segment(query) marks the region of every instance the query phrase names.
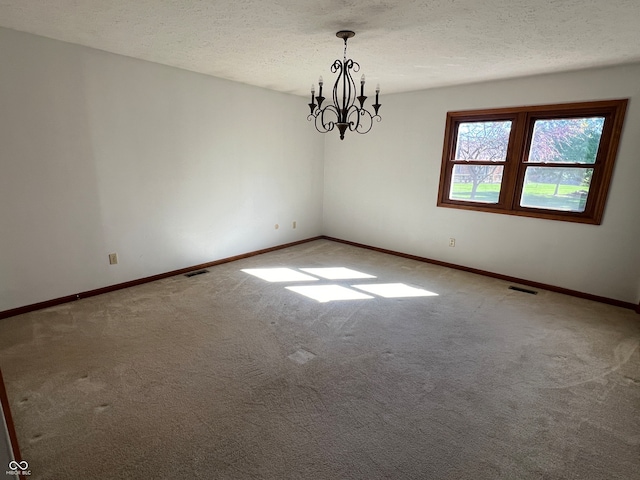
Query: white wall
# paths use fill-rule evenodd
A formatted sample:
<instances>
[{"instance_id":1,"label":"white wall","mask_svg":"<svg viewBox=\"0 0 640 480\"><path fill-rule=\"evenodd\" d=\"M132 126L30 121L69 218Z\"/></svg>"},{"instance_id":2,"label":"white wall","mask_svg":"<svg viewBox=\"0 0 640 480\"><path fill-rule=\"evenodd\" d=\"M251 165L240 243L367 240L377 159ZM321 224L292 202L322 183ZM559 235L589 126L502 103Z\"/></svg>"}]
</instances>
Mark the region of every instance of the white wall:
<instances>
[{"instance_id":1,"label":"white wall","mask_svg":"<svg viewBox=\"0 0 640 480\"><path fill-rule=\"evenodd\" d=\"M629 302L639 303L640 297L640 64L610 68L541 76L385 96L381 97L383 120L367 135L348 134L342 142L336 134L328 134L325 145L324 233L330 236L375 246ZM602 225L598 226L436 207L446 111L609 99L630 98L620 147ZM447 247L450 236L456 238L456 248Z\"/></svg>"},{"instance_id":2,"label":"white wall","mask_svg":"<svg viewBox=\"0 0 640 480\"><path fill-rule=\"evenodd\" d=\"M322 233L323 138L307 123L305 99L0 28L0 311L316 236ZM120 264L108 266L108 253L118 252ZM295 219L298 229L290 228Z\"/></svg>"},{"instance_id":3,"label":"white wall","mask_svg":"<svg viewBox=\"0 0 640 480\"><path fill-rule=\"evenodd\" d=\"M636 303L640 298L640 135L640 65L528 78L386 96L382 95L382 121L366 136L351 134L341 143L336 134L319 135L306 120L306 98L291 96L0 28L0 311L323 234ZM436 207L445 115L452 110L590 100L627 97L631 98L603 225L595 226L440 208ZM107 254L117 251L121 264L109 267ZM456 248L447 247L449 236L457 239Z\"/></svg>"}]
</instances>

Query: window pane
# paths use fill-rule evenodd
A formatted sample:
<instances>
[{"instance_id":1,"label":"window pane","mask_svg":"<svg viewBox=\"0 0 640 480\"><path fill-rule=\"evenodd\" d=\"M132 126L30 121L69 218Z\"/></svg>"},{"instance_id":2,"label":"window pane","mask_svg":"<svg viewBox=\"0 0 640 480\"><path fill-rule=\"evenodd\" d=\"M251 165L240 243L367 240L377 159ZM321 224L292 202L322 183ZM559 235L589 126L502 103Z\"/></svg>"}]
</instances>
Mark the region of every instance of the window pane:
<instances>
[{"instance_id":1,"label":"window pane","mask_svg":"<svg viewBox=\"0 0 640 480\"><path fill-rule=\"evenodd\" d=\"M500 165L454 165L449 199L471 201L485 203L498 203L504 167Z\"/></svg>"},{"instance_id":2,"label":"window pane","mask_svg":"<svg viewBox=\"0 0 640 480\"><path fill-rule=\"evenodd\" d=\"M527 167L525 175L524 185L520 205L526 207L575 212L584 212L594 168L566 168L544 167Z\"/></svg>"},{"instance_id":3,"label":"window pane","mask_svg":"<svg viewBox=\"0 0 640 480\"><path fill-rule=\"evenodd\" d=\"M459 124L456 146L455 160L482 161L505 161L512 121L490 121L488 122L463 122Z\"/></svg>"},{"instance_id":4,"label":"window pane","mask_svg":"<svg viewBox=\"0 0 640 480\"><path fill-rule=\"evenodd\" d=\"M584 163L591 164L595 163L597 153L604 124L604 117L591 117L587 118L581 118L546 120L539 120L535 121L529 157L529 161L549 163L555 162L572 163Z\"/></svg>"}]
</instances>

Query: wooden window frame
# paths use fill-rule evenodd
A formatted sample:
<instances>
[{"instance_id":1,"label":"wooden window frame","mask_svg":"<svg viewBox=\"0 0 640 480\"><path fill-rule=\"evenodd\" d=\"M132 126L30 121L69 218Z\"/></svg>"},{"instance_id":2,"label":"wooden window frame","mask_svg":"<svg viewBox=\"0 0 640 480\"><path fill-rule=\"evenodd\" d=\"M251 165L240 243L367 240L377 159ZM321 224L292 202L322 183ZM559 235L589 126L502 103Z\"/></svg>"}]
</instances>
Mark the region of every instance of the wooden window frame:
<instances>
[{"instance_id":1,"label":"wooden window frame","mask_svg":"<svg viewBox=\"0 0 640 480\"><path fill-rule=\"evenodd\" d=\"M447 112L437 206L444 207L573 222L593 224L601 224L622 130L628 99L614 100L464 111ZM535 121L540 120L562 118L581 118L601 115L605 119L599 147L594 164L560 163L542 163L527 162ZM594 168L584 212L575 212L519 206L527 166L580 168ZM455 160L456 141L459 124L467 122L487 122L511 119L512 124L505 162ZM487 164L504 166L500 193L498 203L484 203L450 199L449 195L454 166L459 164L468 165L480 165Z\"/></svg>"}]
</instances>

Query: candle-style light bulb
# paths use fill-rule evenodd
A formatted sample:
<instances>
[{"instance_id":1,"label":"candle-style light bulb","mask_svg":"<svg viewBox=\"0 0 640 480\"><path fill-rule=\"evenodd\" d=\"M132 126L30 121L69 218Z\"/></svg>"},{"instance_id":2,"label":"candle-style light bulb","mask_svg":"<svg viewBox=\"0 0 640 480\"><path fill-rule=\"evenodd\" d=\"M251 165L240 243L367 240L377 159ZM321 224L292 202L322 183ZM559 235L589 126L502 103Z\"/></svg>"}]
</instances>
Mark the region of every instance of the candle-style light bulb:
<instances>
[{"instance_id":1,"label":"candle-style light bulb","mask_svg":"<svg viewBox=\"0 0 640 480\"><path fill-rule=\"evenodd\" d=\"M311 115L315 114L314 113L315 108L316 108L314 96L315 94L315 86L313 83L311 86L311 103L309 104Z\"/></svg>"},{"instance_id":2,"label":"candle-style light bulb","mask_svg":"<svg viewBox=\"0 0 640 480\"><path fill-rule=\"evenodd\" d=\"M365 80L365 76L363 73L360 80L361 85L361 89L360 94L361 97L364 97L364 90Z\"/></svg>"},{"instance_id":3,"label":"candle-style light bulb","mask_svg":"<svg viewBox=\"0 0 640 480\"><path fill-rule=\"evenodd\" d=\"M322 97L323 80L322 76L320 76L318 81L319 85L319 97Z\"/></svg>"},{"instance_id":4,"label":"candle-style light bulb","mask_svg":"<svg viewBox=\"0 0 640 480\"><path fill-rule=\"evenodd\" d=\"M365 82L365 76L366 75L362 74L361 79L361 84L364 84Z\"/></svg>"},{"instance_id":5,"label":"candle-style light bulb","mask_svg":"<svg viewBox=\"0 0 640 480\"><path fill-rule=\"evenodd\" d=\"M376 116L378 115L379 107L380 109L379 97L380 87L379 82L376 86L376 91L375 104L372 106L374 107Z\"/></svg>"}]
</instances>

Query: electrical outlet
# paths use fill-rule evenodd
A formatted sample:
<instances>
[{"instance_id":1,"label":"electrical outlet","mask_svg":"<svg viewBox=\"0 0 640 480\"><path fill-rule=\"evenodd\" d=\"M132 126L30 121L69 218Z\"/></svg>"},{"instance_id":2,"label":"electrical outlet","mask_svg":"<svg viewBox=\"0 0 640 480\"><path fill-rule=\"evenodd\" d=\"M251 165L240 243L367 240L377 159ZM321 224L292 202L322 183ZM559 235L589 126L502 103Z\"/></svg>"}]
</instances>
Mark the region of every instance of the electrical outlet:
<instances>
[{"instance_id":1,"label":"electrical outlet","mask_svg":"<svg viewBox=\"0 0 640 480\"><path fill-rule=\"evenodd\" d=\"M449 241L449 247L455 247L456 240L454 239L456 238L450 238Z\"/></svg>"},{"instance_id":2,"label":"electrical outlet","mask_svg":"<svg viewBox=\"0 0 640 480\"><path fill-rule=\"evenodd\" d=\"M297 222L295 221L293 221L292 226L293 229L296 229L297 225Z\"/></svg>"},{"instance_id":3,"label":"electrical outlet","mask_svg":"<svg viewBox=\"0 0 640 480\"><path fill-rule=\"evenodd\" d=\"M113 265L118 264L118 260L117 253L112 253L110 254L109 255L109 264Z\"/></svg>"}]
</instances>

